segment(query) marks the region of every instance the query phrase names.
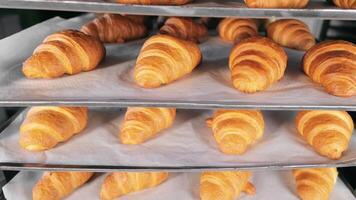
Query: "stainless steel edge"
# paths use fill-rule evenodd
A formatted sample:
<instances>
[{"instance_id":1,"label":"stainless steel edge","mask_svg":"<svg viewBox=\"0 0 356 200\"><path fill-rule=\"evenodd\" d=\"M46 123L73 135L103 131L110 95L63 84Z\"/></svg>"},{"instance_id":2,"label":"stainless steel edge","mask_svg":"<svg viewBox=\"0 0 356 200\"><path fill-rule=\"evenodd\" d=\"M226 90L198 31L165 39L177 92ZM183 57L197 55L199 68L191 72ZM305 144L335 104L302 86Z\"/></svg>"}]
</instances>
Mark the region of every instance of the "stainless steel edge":
<instances>
[{"instance_id":1,"label":"stainless steel edge","mask_svg":"<svg viewBox=\"0 0 356 200\"><path fill-rule=\"evenodd\" d=\"M242 3L225 0L222 0L214 2L203 0L197 0L193 3L184 6L136 5L126 5L102 1L103 0L0 0L0 8L34 9L45 10L56 10L71 11L94 12L118 13L131 14L154 15L177 16L193 16L197 17L201 16L212 17L243 17L264 18L268 17L287 18L310 18L329 19L352 20L356 20L356 10L348 9L341 9L329 4L325 2L311 2L307 9L254 9L245 7Z\"/></svg>"},{"instance_id":2,"label":"stainless steel edge","mask_svg":"<svg viewBox=\"0 0 356 200\"><path fill-rule=\"evenodd\" d=\"M190 172L213 171L240 170L252 170L256 171L263 170L289 170L297 168L312 168L335 167L347 167L356 166L356 161L349 162L351 163L331 164L320 163L312 164L304 164L282 165L281 164L275 165L248 165L239 167L225 166L216 167L206 166L188 166L176 167L162 166L158 167L146 166L119 166L89 165L54 165L34 163L0 163L0 170L11 170L20 171L24 170L35 171L39 170L40 171L83 171L104 172L127 171L156 171L179 172Z\"/></svg>"},{"instance_id":3,"label":"stainless steel edge","mask_svg":"<svg viewBox=\"0 0 356 200\"><path fill-rule=\"evenodd\" d=\"M126 100L60 100L55 101L53 100L36 100L26 101L22 100L14 101L0 101L0 107L11 107L18 106L22 107L27 106L52 105L65 105L78 106L101 107L127 107L131 106L154 107L174 107L184 109L214 109L218 108L235 109L252 109L275 110L297 110L320 109L356 111L356 105L313 105L297 104L293 105L287 104L259 104L247 103L229 102L207 101L178 101L142 100L129 100L125 99Z\"/></svg>"}]
</instances>

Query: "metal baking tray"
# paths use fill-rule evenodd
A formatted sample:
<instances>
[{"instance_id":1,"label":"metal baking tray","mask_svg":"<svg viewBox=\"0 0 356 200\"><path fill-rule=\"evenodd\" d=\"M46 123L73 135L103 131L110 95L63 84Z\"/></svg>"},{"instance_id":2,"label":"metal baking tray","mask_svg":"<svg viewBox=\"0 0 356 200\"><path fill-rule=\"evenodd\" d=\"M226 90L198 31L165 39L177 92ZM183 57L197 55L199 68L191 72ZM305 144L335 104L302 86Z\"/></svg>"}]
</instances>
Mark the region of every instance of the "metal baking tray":
<instances>
[{"instance_id":1,"label":"metal baking tray","mask_svg":"<svg viewBox=\"0 0 356 200\"><path fill-rule=\"evenodd\" d=\"M142 144L131 146L120 144L117 135L120 124L124 116L124 109L102 108L91 108L90 112L88 126L85 131L75 136L66 142L58 145L53 149L43 152L30 152L22 149L18 144L19 132L19 127L25 116L26 112L22 112L0 135L0 169L7 170L37 170L64 171L68 170L81 171L92 171L105 172L121 170L130 171L158 171L163 170L177 172L192 172L196 171L249 169L258 170L280 170L309 167L341 167L356 166L356 136L352 137L349 148L340 160L331 160L317 154L296 132L294 122L294 113L289 111L268 111L264 112L266 128L263 138L248 149L244 155L236 156L231 156L221 153L218 149L210 128L205 126L205 119L211 115L211 111L201 110L178 110L176 119L173 126L154 138Z\"/></svg>"},{"instance_id":2,"label":"metal baking tray","mask_svg":"<svg viewBox=\"0 0 356 200\"><path fill-rule=\"evenodd\" d=\"M221 41L216 35L199 45L203 53L203 62L190 74L168 85L154 89L144 89L137 86L132 79L132 70L138 53L145 39L121 44L106 44L107 54L106 58L98 68L92 71L50 80L34 80L26 79L21 72L21 66L23 61L32 54L33 50L45 37L53 32L67 28L79 28L84 23L93 18L93 15L86 15L69 20L65 20L56 18L34 26L11 36L0 41L0 106L56 105L106 106L117 106L121 107L134 106L155 106L197 109L222 108L266 109L281 110L312 109L333 109L356 110L356 97L343 98L330 95L325 92L323 88L312 82L301 70L301 60L304 52L286 49L289 55L289 64L284 78L271 86L268 90L254 94L245 94L233 88L230 79L230 73L227 65L229 53L232 45ZM9 54L9 52L16 52L16 54ZM22 50L17 50L20 45Z\"/></svg>"},{"instance_id":3,"label":"metal baking tray","mask_svg":"<svg viewBox=\"0 0 356 200\"><path fill-rule=\"evenodd\" d=\"M199 193L200 173L171 173L168 177L166 181L156 187L118 198L118 199L129 200L186 200L199 200ZM256 189L256 194L251 196L242 193L238 200L273 200L277 199L290 200L298 200L298 197L294 178L291 171L270 171L266 172L252 172L253 174L250 180L254 185ZM27 172L21 172L3 187L4 194L7 200L31 200L32 188L41 177L43 173L38 171L34 172ZM97 200L100 193L100 189L106 175L104 174L96 173L89 181L66 198L66 200L76 200L80 199L91 200ZM337 180L329 199L332 200L356 200L352 193L345 185L342 180L338 179Z\"/></svg>"},{"instance_id":4,"label":"metal baking tray","mask_svg":"<svg viewBox=\"0 0 356 200\"><path fill-rule=\"evenodd\" d=\"M48 10L80 11L87 12L96 12L119 13L131 14L152 15L179 16L188 16L197 17L201 16L212 17L244 17L263 18L267 17L290 18L308 18L329 19L352 20L356 20L356 10L338 8L324 1L311 0L310 5L304 9L257 9L247 8L242 1L234 0L217 0L213 1L209 0L196 0L192 3L182 6L174 6L130 5L119 4L101 0L0 0L0 7L5 8L35 9Z\"/></svg>"}]
</instances>

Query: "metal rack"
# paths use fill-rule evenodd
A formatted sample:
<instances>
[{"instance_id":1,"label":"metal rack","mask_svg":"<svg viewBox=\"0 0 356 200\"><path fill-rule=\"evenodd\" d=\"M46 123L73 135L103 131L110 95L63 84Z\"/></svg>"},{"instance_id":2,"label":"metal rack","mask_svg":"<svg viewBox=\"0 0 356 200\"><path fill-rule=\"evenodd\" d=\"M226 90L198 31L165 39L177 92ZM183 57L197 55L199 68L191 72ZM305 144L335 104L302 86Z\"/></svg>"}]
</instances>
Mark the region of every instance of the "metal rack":
<instances>
[{"instance_id":1,"label":"metal rack","mask_svg":"<svg viewBox=\"0 0 356 200\"><path fill-rule=\"evenodd\" d=\"M2 0L0 3L0 8L36 9L93 12L102 12L131 14L152 15L206 17L243 17L264 18L268 17L285 18L306 18L323 19L356 20L356 10L347 10L338 8L323 1L311 2L307 9L256 9L246 8L241 1L236 1L222 0L214 2L201 0L197 0L193 3L182 6L156 6L134 5L125 5L97 0ZM99 101L89 99L75 100L51 100L47 101L34 99L30 100L2 100L0 96L0 106L11 106L18 105L22 106L35 105L76 105L99 106L120 106L124 107L129 106L172 106L191 109L198 108L256 108L274 110L324 109L339 109L356 110L356 105L321 105L317 106L313 105L297 104L293 105L273 104L251 104L245 105L234 102L204 101L195 102L193 101L166 101L127 99L122 99ZM0 163L0 169L5 170L72 170L95 171L101 171L105 172L117 170L122 170L133 171L140 170L145 171L150 170L187 171L200 171L208 168L192 167L183 167L179 169L171 169L167 167L162 168L144 167L102 166L51 165L47 165L35 163L31 164ZM268 168L256 166L247 166L243 169L288 169L302 166L273 166ZM339 166L356 166L355 162L338 165ZM323 166L323 164L317 165L306 165L301 167L312 167ZM230 169L235 169L226 167L225 170Z\"/></svg>"}]
</instances>

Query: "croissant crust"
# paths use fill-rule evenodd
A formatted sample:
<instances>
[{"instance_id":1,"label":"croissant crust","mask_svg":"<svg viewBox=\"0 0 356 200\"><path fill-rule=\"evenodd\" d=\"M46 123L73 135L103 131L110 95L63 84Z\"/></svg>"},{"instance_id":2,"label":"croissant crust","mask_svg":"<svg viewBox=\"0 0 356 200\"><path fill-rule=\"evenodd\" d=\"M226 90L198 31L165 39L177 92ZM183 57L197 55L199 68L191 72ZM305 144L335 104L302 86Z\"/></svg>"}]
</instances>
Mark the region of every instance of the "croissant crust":
<instances>
[{"instance_id":1,"label":"croissant crust","mask_svg":"<svg viewBox=\"0 0 356 200\"><path fill-rule=\"evenodd\" d=\"M255 36L258 36L258 27L256 21L252 19L246 19L230 18L226 18L221 21L220 22L218 26L218 31L220 38L227 41L236 43L239 42L244 39Z\"/></svg>"},{"instance_id":2,"label":"croissant crust","mask_svg":"<svg viewBox=\"0 0 356 200\"><path fill-rule=\"evenodd\" d=\"M307 6L309 2L309 0L244 0L247 6L251 8L303 8Z\"/></svg>"},{"instance_id":3,"label":"croissant crust","mask_svg":"<svg viewBox=\"0 0 356 200\"><path fill-rule=\"evenodd\" d=\"M334 4L339 7L341 8L350 9L356 9L356 1L352 0L333 0Z\"/></svg>"},{"instance_id":4,"label":"croissant crust","mask_svg":"<svg viewBox=\"0 0 356 200\"><path fill-rule=\"evenodd\" d=\"M314 46L308 50L303 59L303 65L304 71L313 81L322 85L328 93L338 96L347 97L356 95L356 45L350 42L339 40L335 41L328 41L322 42Z\"/></svg>"}]
</instances>

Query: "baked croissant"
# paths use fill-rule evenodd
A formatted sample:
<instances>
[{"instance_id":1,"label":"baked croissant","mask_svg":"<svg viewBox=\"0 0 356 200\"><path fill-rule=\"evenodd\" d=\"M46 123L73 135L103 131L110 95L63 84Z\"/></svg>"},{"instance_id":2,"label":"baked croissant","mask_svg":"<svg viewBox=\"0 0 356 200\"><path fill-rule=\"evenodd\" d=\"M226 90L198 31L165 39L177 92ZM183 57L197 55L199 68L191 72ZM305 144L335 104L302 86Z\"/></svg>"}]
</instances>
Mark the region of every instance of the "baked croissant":
<instances>
[{"instance_id":1,"label":"baked croissant","mask_svg":"<svg viewBox=\"0 0 356 200\"><path fill-rule=\"evenodd\" d=\"M343 111L321 110L315 110L313 111L303 111L298 113L296 117L296 126L298 131L303 137L315 150L315 151L324 156L326 156L332 159L339 159L344 151L347 150L349 142L351 138L354 127L354 124L351 117L347 112Z\"/></svg>"},{"instance_id":2,"label":"baked croissant","mask_svg":"<svg viewBox=\"0 0 356 200\"><path fill-rule=\"evenodd\" d=\"M111 200L121 196L126 195L130 193L136 192L155 187L159 185L165 181L168 177L168 173L164 172L116 172L114 173L110 173L105 179L101 187L100 196L100 200Z\"/></svg>"},{"instance_id":3,"label":"baked croissant","mask_svg":"<svg viewBox=\"0 0 356 200\"><path fill-rule=\"evenodd\" d=\"M239 42L244 39L255 36L258 36L258 27L256 21L252 19L246 19L230 18L226 18L221 21L220 22L218 26L218 31L220 38L227 41L236 43Z\"/></svg>"},{"instance_id":4,"label":"baked croissant","mask_svg":"<svg viewBox=\"0 0 356 200\"><path fill-rule=\"evenodd\" d=\"M341 8L350 9L356 9L356 1L354 0L333 0L334 4L339 7Z\"/></svg>"},{"instance_id":5,"label":"baked croissant","mask_svg":"<svg viewBox=\"0 0 356 200\"><path fill-rule=\"evenodd\" d=\"M136 23L141 24L145 24L147 17L148 16L138 15L121 15L124 16L126 18L127 18Z\"/></svg>"},{"instance_id":6,"label":"baked croissant","mask_svg":"<svg viewBox=\"0 0 356 200\"><path fill-rule=\"evenodd\" d=\"M185 40L193 41L194 42L198 42L203 38L207 36L208 32L208 31L204 24L194 22L191 18L175 17L170 17L170 18L166 20L164 25L161 27L159 32L160 34L164 34L176 37Z\"/></svg>"},{"instance_id":7,"label":"baked croissant","mask_svg":"<svg viewBox=\"0 0 356 200\"><path fill-rule=\"evenodd\" d=\"M283 77L287 64L287 55L284 50L284 49L270 39L263 37L251 37L253 38L248 38L238 43L233 49L230 54L229 61L229 67L231 72L232 82L234 87L243 92L250 93L261 91L267 89L271 85L279 80Z\"/></svg>"},{"instance_id":8,"label":"baked croissant","mask_svg":"<svg viewBox=\"0 0 356 200\"><path fill-rule=\"evenodd\" d=\"M269 38L273 40L277 43L283 46L299 50L307 50L311 48L311 47L315 45L315 39L308 27L304 22L294 19L281 19L269 24L267 28L267 34Z\"/></svg>"},{"instance_id":9,"label":"baked croissant","mask_svg":"<svg viewBox=\"0 0 356 200\"><path fill-rule=\"evenodd\" d=\"M127 4L134 4L151 5L181 5L186 4L192 1L193 0L117 0L118 3Z\"/></svg>"},{"instance_id":10,"label":"baked croissant","mask_svg":"<svg viewBox=\"0 0 356 200\"><path fill-rule=\"evenodd\" d=\"M29 110L25 119L20 128L20 132L19 143L21 147L27 150L34 151L40 151L50 149L52 148L60 142L66 141L74 135L82 131L86 127L87 123L88 113L87 108L73 107L40 106L38 107L33 107Z\"/></svg>"},{"instance_id":11,"label":"baked croissant","mask_svg":"<svg viewBox=\"0 0 356 200\"><path fill-rule=\"evenodd\" d=\"M176 113L176 108L163 108L133 107L129 107L126 112L125 117L120 129L119 138L123 144L139 144L144 142L155 136L164 129L171 127L174 121Z\"/></svg>"},{"instance_id":12,"label":"baked croissant","mask_svg":"<svg viewBox=\"0 0 356 200\"><path fill-rule=\"evenodd\" d=\"M332 191L337 180L338 173L336 168L306 168L304 169L297 169L293 170L293 174L296 182L297 192L301 200L328 200L329 196Z\"/></svg>"},{"instance_id":13,"label":"baked croissant","mask_svg":"<svg viewBox=\"0 0 356 200\"><path fill-rule=\"evenodd\" d=\"M328 41L322 42L314 46L308 50L303 59L303 65L304 71L313 81L322 85L328 93L338 96L347 97L356 95L356 45L350 42L339 40L335 41Z\"/></svg>"},{"instance_id":14,"label":"baked croissant","mask_svg":"<svg viewBox=\"0 0 356 200\"><path fill-rule=\"evenodd\" d=\"M213 134L216 141L219 146L220 150L224 153L229 154L242 154L246 151L248 147L254 143L263 136L264 130L264 121L262 113L260 111L248 110L218 110L214 114L212 118L206 120L207 125L212 128Z\"/></svg>"},{"instance_id":15,"label":"baked croissant","mask_svg":"<svg viewBox=\"0 0 356 200\"><path fill-rule=\"evenodd\" d=\"M244 0L245 4L246 2L247 7L254 8L303 8L307 6L309 2L309 0Z\"/></svg>"},{"instance_id":16,"label":"baked croissant","mask_svg":"<svg viewBox=\"0 0 356 200\"><path fill-rule=\"evenodd\" d=\"M120 15L110 14L105 14L84 25L81 29L81 31L98 39L103 42L108 43L122 43L131 40L141 38L145 36L147 31L145 25L142 23L137 23L129 17L124 16ZM141 18L136 18L139 19Z\"/></svg>"},{"instance_id":17,"label":"baked croissant","mask_svg":"<svg viewBox=\"0 0 356 200\"><path fill-rule=\"evenodd\" d=\"M101 42L95 38L75 30L67 30L59 32L50 35L34 50L33 55L26 60L23 64L22 71L27 78L54 78L59 77L65 74L70 74L70 75L79 73L83 71L89 71L95 69L104 56L105 54L105 49Z\"/></svg>"},{"instance_id":18,"label":"baked croissant","mask_svg":"<svg viewBox=\"0 0 356 200\"><path fill-rule=\"evenodd\" d=\"M34 187L32 191L33 200L58 200L63 199L85 183L92 177L93 173L91 172L45 172L43 176L37 183Z\"/></svg>"},{"instance_id":19,"label":"baked croissant","mask_svg":"<svg viewBox=\"0 0 356 200\"><path fill-rule=\"evenodd\" d=\"M137 59L134 71L134 78L136 83L140 86L146 88L153 88L161 86L161 85L170 83L180 78L189 73L200 63L201 57L201 52L197 44L167 35L155 35L148 39L144 44Z\"/></svg>"},{"instance_id":20,"label":"baked croissant","mask_svg":"<svg viewBox=\"0 0 356 200\"><path fill-rule=\"evenodd\" d=\"M255 188L253 184L248 181L253 174L247 171L226 171L222 172L203 172L200 178L200 200L235 200L240 196L241 192L245 192L250 195L255 194Z\"/></svg>"}]
</instances>

